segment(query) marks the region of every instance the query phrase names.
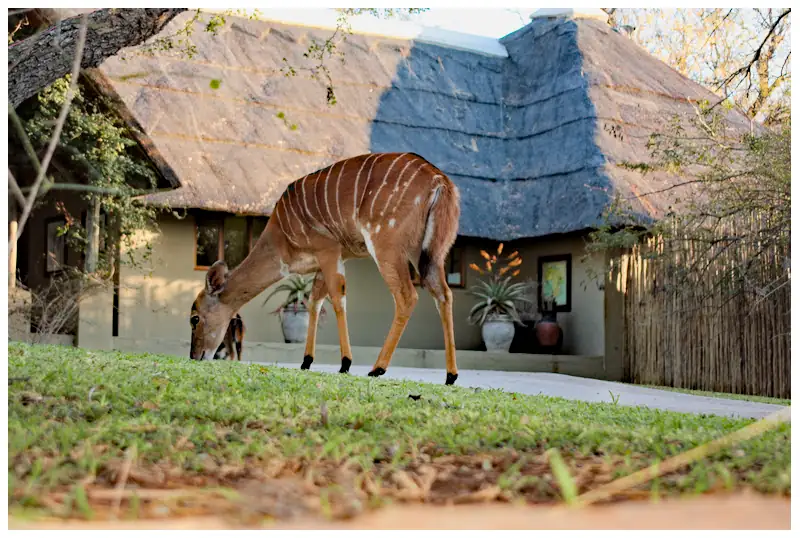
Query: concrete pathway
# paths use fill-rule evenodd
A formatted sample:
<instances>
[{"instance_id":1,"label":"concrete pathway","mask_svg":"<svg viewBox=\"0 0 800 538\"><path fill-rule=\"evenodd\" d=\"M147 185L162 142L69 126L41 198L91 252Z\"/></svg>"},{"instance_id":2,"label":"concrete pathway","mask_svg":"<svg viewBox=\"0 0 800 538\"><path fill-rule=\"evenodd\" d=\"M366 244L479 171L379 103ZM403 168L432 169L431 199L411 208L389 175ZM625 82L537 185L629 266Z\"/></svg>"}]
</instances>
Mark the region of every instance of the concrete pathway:
<instances>
[{"instance_id":1,"label":"concrete pathway","mask_svg":"<svg viewBox=\"0 0 800 538\"><path fill-rule=\"evenodd\" d=\"M540 394L590 402L612 402L612 392L619 405L648 407L679 412L746 418L761 418L780 410L783 406L740 400L699 396L620 383L549 373L507 372L480 370L460 370L457 385L464 387L500 389L504 391L536 395ZM383 377L391 379L400 379L443 384L445 379L445 370L425 368L391 367ZM311 365L314 371L334 373L338 371L339 365L315 364ZM366 376L371 369L371 365L352 365L351 375ZM299 368L299 363L278 363L278 367Z\"/></svg>"}]
</instances>

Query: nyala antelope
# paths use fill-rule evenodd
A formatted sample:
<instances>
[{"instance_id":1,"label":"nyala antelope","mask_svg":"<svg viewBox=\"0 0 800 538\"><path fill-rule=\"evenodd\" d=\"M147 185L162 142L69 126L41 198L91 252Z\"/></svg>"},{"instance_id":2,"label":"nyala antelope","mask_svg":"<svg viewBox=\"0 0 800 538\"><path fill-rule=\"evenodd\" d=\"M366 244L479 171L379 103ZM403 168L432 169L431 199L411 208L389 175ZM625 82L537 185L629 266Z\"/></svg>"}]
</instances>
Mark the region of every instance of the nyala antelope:
<instances>
[{"instance_id":1,"label":"nyala antelope","mask_svg":"<svg viewBox=\"0 0 800 538\"><path fill-rule=\"evenodd\" d=\"M451 292L446 282L444 262L456 238L460 210L458 190L452 181L440 170L421 156L411 153L381 153L363 155L344 160L299 179L290 184L279 199L264 231L248 256L230 273L223 261L217 261L208 270L204 289L199 292L192 310L191 359L201 360L213 357L229 322L242 306L280 279L291 274L315 274L310 302L310 317L302 369L309 369L314 359L318 319L324 300L329 297L336 316L341 354L341 373L347 373L353 362L346 319L346 297L345 260L370 257L374 260L394 299L395 311L392 325L369 376L379 376L385 373L418 299L411 275L411 266L415 267L423 286L434 298L442 323L446 352L446 384L453 384L458 376L455 351Z\"/></svg>"},{"instance_id":2,"label":"nyala antelope","mask_svg":"<svg viewBox=\"0 0 800 538\"><path fill-rule=\"evenodd\" d=\"M245 327L241 316L237 313L230 322L222 342L217 349L214 357L215 361L224 359L241 361L242 353L242 347L245 331ZM192 312L193 317L196 314Z\"/></svg>"}]
</instances>

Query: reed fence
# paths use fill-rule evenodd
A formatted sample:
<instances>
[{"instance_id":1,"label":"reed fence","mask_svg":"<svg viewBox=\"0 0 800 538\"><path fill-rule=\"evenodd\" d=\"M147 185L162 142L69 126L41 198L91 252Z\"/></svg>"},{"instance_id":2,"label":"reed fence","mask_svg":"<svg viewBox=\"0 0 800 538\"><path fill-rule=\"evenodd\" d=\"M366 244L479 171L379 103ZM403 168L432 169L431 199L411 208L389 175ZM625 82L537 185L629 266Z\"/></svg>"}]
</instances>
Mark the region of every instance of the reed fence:
<instances>
[{"instance_id":1,"label":"reed fence","mask_svg":"<svg viewBox=\"0 0 800 538\"><path fill-rule=\"evenodd\" d=\"M620 280L624 287L623 377L628 382L691 389L790 398L790 291L788 242L763 248L752 245L700 245L689 239L667 244L662 238L652 237L641 243L619 260Z\"/></svg>"}]
</instances>

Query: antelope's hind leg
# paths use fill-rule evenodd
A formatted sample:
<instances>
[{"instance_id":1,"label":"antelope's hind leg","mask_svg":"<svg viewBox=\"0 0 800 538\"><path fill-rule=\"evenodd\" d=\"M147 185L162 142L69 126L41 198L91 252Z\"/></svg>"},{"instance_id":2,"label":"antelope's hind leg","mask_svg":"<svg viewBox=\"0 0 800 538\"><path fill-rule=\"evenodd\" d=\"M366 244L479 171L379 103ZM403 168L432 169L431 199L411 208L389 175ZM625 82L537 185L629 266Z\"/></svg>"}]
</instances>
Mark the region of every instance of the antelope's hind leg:
<instances>
[{"instance_id":1,"label":"antelope's hind leg","mask_svg":"<svg viewBox=\"0 0 800 538\"><path fill-rule=\"evenodd\" d=\"M423 287L432 295L441 319L444 336L446 356L446 385L454 384L458 376L456 361L456 351L454 337L454 331L452 311L452 293L446 281L446 276L443 265L429 266L426 271L426 275L421 279Z\"/></svg>"},{"instance_id":2,"label":"antelope's hind leg","mask_svg":"<svg viewBox=\"0 0 800 538\"><path fill-rule=\"evenodd\" d=\"M418 296L411 277L407 259L400 254L397 249L386 248L385 250L377 252L377 259L378 267L393 296L395 304L395 313L391 327L373 369L368 375L374 377L383 375L387 370L394 352L417 302Z\"/></svg>"},{"instance_id":3,"label":"antelope's hind leg","mask_svg":"<svg viewBox=\"0 0 800 538\"><path fill-rule=\"evenodd\" d=\"M305 370L309 369L314 359L318 322L321 309L328 294L328 290L325 281L321 272L318 272L315 276L310 299L310 307L309 324L307 332L307 337L304 356L301 369Z\"/></svg>"}]
</instances>

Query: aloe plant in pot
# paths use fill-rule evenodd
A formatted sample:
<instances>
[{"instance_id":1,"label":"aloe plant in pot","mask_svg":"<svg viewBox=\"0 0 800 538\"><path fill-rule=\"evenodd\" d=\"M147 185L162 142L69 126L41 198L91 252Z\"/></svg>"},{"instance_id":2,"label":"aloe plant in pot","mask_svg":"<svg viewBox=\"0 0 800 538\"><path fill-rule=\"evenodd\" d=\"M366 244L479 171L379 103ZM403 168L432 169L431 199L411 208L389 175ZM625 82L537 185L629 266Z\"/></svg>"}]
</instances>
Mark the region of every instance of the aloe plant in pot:
<instances>
[{"instance_id":1,"label":"aloe plant in pot","mask_svg":"<svg viewBox=\"0 0 800 538\"><path fill-rule=\"evenodd\" d=\"M508 351L515 334L515 323L522 323L516 304L527 302L525 282L511 282L519 273L522 260L517 251L505 257L503 267L496 268L503 250L502 242L493 256L482 250L481 255L486 261L484 269L473 263L471 269L482 275L487 275L488 279L479 281L477 285L471 287L470 293L479 300L470 310L468 321L473 324L481 326L482 335L487 351Z\"/></svg>"},{"instance_id":2,"label":"aloe plant in pot","mask_svg":"<svg viewBox=\"0 0 800 538\"><path fill-rule=\"evenodd\" d=\"M286 297L274 313L280 315L284 339L288 343L302 343L306 341L309 322L309 312L308 308L314 280L314 276L293 275L273 290L264 301L264 305L274 296L279 293L287 292ZM325 313L324 306L320 313L322 317Z\"/></svg>"}]
</instances>

